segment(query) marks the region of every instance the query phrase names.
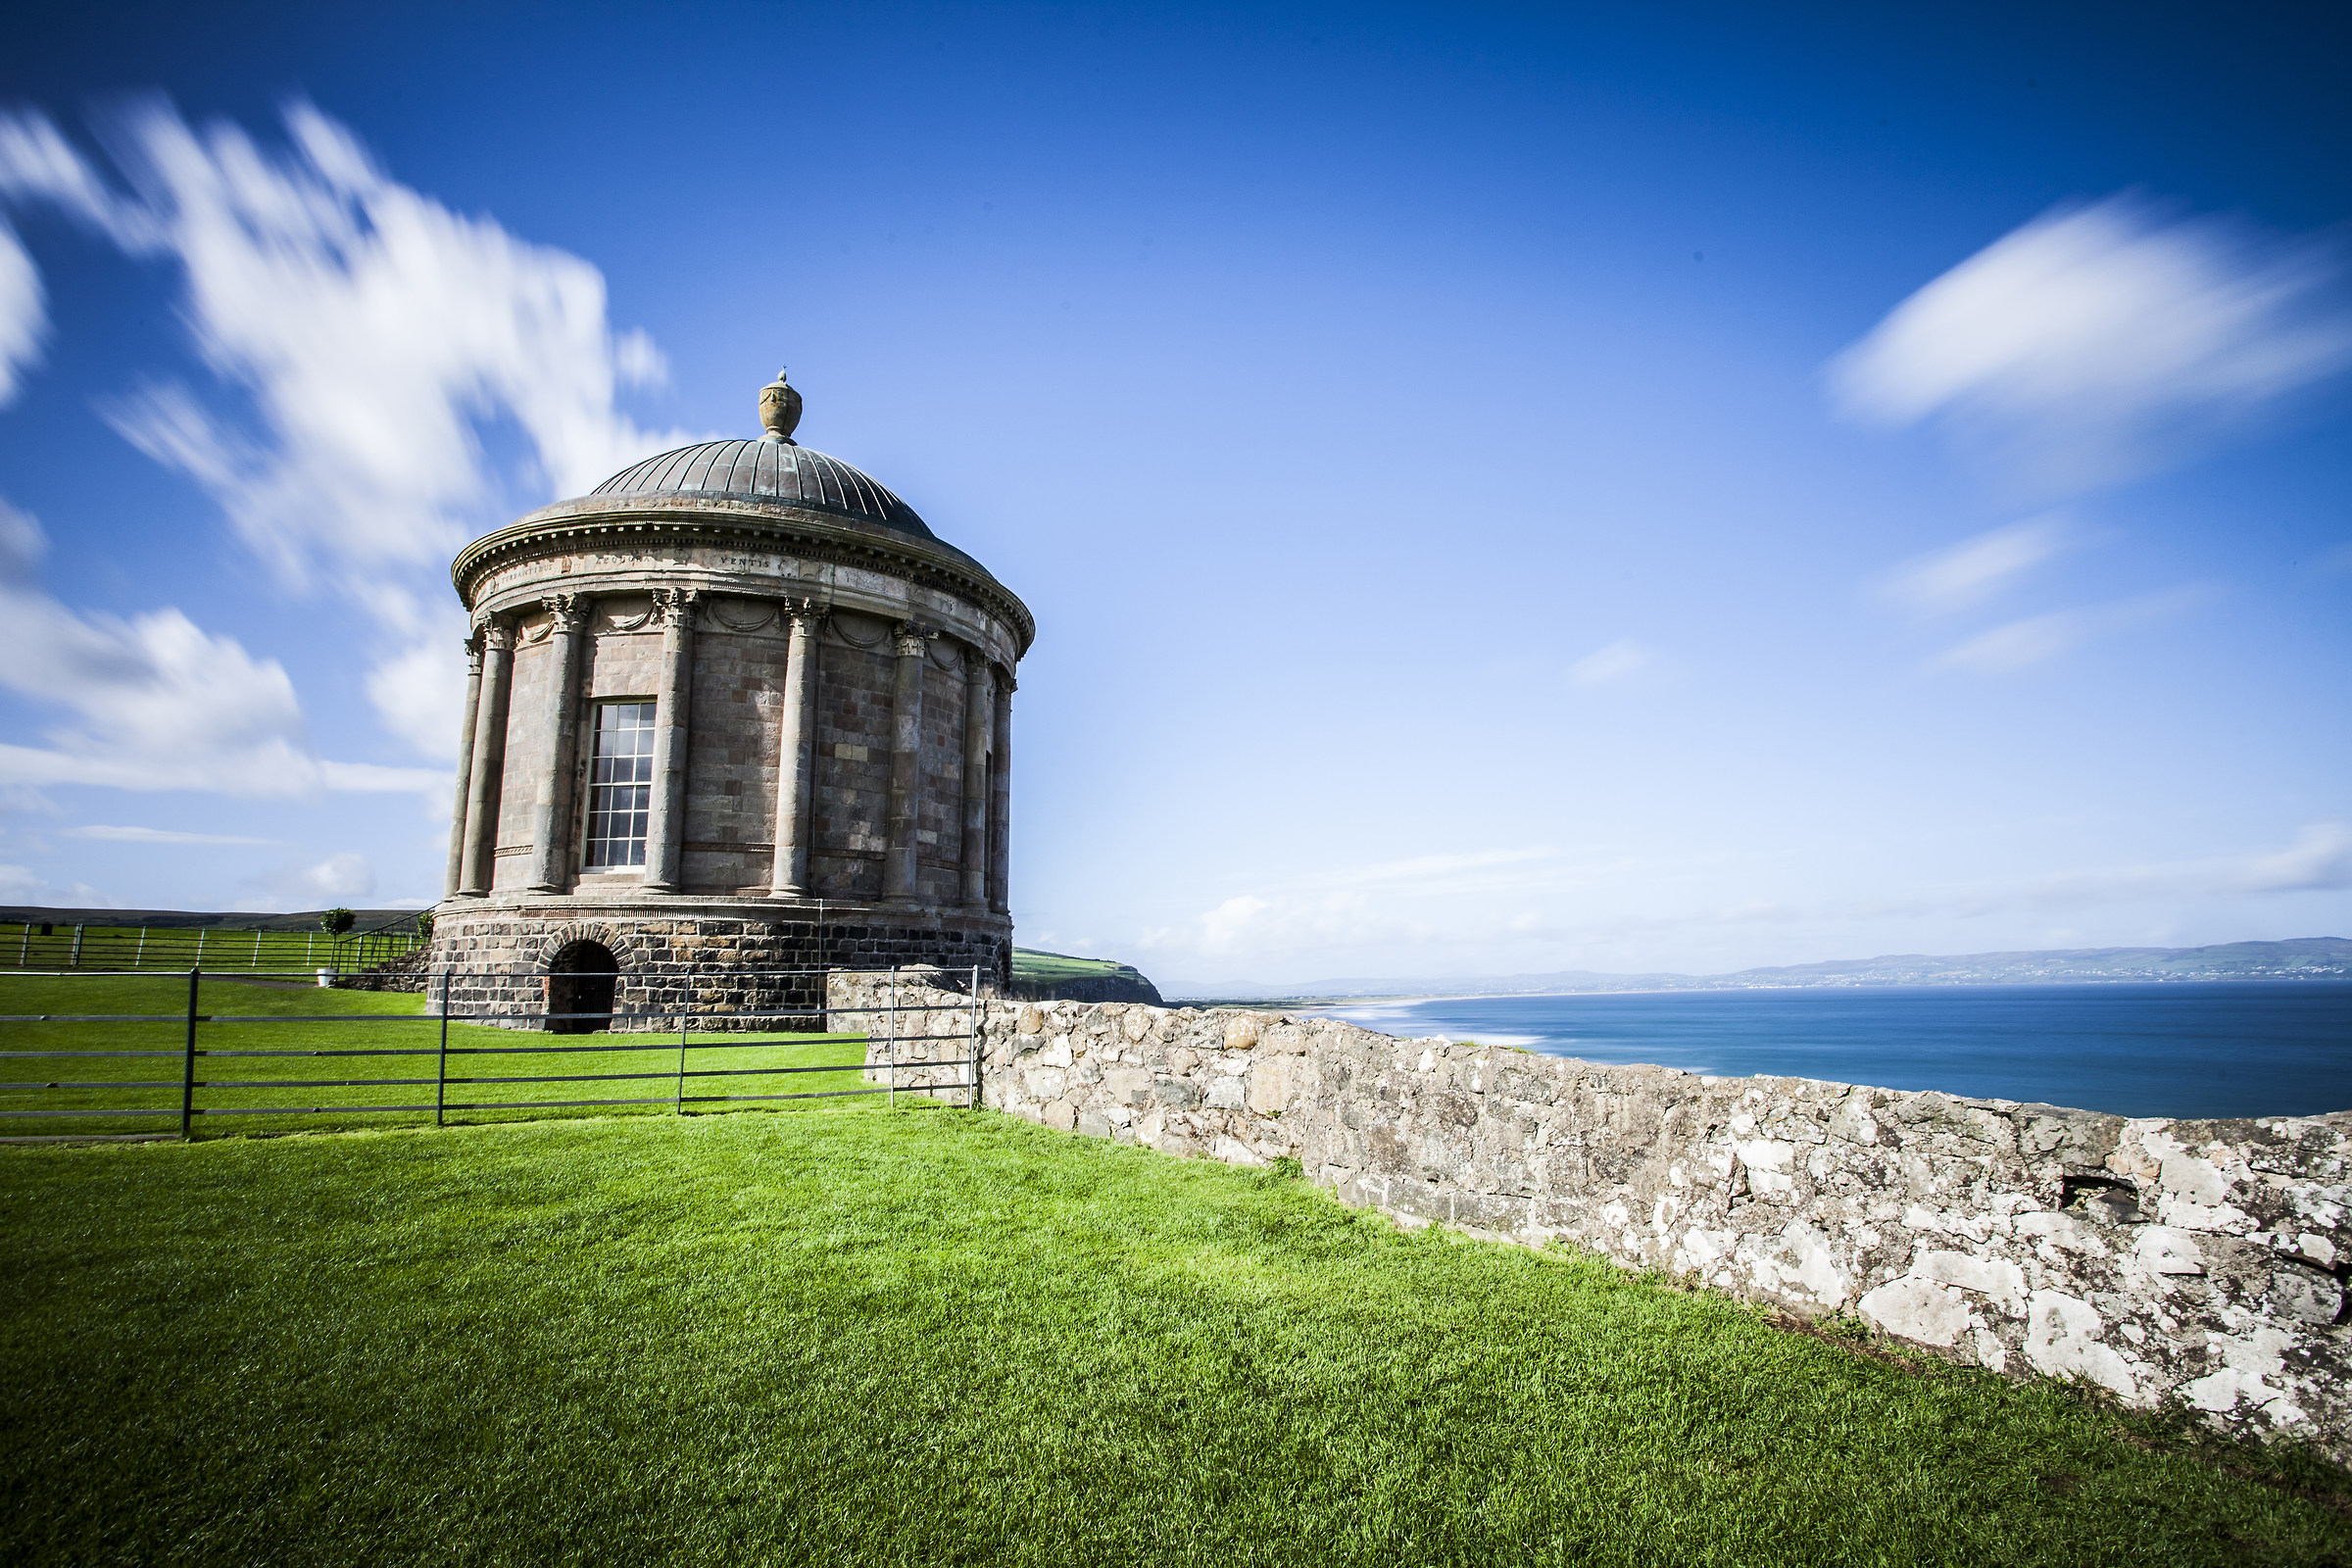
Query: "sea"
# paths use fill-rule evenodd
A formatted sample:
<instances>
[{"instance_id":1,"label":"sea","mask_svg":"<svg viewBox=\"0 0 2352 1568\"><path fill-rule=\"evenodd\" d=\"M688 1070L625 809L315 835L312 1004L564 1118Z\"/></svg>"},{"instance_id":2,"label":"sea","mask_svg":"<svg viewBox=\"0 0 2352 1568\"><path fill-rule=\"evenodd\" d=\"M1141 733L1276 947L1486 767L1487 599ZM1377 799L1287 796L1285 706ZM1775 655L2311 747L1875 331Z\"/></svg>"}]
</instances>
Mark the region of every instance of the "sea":
<instances>
[{"instance_id":1,"label":"sea","mask_svg":"<svg viewBox=\"0 0 2352 1568\"><path fill-rule=\"evenodd\" d=\"M1310 1009L1391 1035L1471 1040L1609 1064L1651 1063L1719 1076L1778 1075L2063 1105L2138 1117L2217 1118L2314 1114L2352 1109L2352 981L1810 988L1427 999Z\"/></svg>"}]
</instances>

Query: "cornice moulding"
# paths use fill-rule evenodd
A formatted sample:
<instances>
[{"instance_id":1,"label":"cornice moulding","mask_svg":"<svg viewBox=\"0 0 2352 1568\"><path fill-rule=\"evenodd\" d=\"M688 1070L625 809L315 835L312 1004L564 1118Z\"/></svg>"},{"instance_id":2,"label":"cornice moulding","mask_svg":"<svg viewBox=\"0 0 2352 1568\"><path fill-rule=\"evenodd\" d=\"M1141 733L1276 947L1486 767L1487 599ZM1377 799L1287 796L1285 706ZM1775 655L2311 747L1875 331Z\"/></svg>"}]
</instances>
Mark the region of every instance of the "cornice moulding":
<instances>
[{"instance_id":1,"label":"cornice moulding","mask_svg":"<svg viewBox=\"0 0 2352 1568\"><path fill-rule=\"evenodd\" d=\"M467 545L453 562L452 580L463 603L472 609L483 578L501 565L572 548L651 546L662 538L712 544L745 541L837 565L875 568L967 598L1014 631L1023 656L1035 639L1035 619L1024 604L980 564L955 548L875 525L857 524L794 507L730 498L705 501L680 496L657 504L612 505L589 498L547 507ZM649 567L675 569L678 563L648 561Z\"/></svg>"}]
</instances>

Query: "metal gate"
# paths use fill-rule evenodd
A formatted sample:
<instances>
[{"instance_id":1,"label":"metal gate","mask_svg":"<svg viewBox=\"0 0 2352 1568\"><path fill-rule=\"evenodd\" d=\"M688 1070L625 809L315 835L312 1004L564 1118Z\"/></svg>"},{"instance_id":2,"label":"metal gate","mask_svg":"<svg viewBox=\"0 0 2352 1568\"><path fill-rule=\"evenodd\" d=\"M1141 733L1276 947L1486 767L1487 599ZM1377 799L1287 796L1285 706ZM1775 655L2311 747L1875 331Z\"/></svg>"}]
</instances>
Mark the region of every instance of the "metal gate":
<instances>
[{"instance_id":1,"label":"metal gate","mask_svg":"<svg viewBox=\"0 0 2352 1568\"><path fill-rule=\"evenodd\" d=\"M0 1116L21 1124L66 1121L147 1124L142 1130L63 1131L30 1136L84 1138L191 1137L201 1117L432 1116L435 1126L469 1113L665 1106L680 1114L759 1103L878 1096L896 1109L904 1071L922 1079L905 1086L933 1100L960 1094L964 1109L981 1103L980 968L974 966L963 1008L901 1002L900 969L705 969L660 979L684 982L686 1003L678 1007L559 1011L554 988L538 1013L459 1011L451 999L466 978L494 971L442 970L431 974L423 1010L398 1013L288 1013L205 1011L204 970L186 970L185 1008L168 1012L0 1012L0 1046L20 1045L28 1026L91 1026L96 1038L80 1049L0 1049L0 1071L40 1063L67 1063L56 1080L41 1066L33 1078L0 1082ZM831 974L888 976L885 1004L786 1011L696 1010L695 980L822 979ZM813 1041L859 1045L858 1062L752 1061L690 1065L690 1053L770 1052ZM356 1089L415 1091L387 1102L244 1102L252 1093ZM664 1084L667 1092L546 1100L499 1098L517 1086L593 1085L637 1091ZM610 1032L594 1044L510 1045L483 1025L524 1035L583 1024ZM271 1030L297 1026L355 1031L352 1045L272 1046ZM487 1074L481 1057L551 1057L550 1069L575 1064L599 1070ZM0 998L12 979L87 982L138 977L82 969L0 974ZM279 1070L310 1062L349 1072L364 1061L391 1068L391 1076L279 1076ZM776 1038L734 1039L743 1024L812 1019L816 1031L769 1030ZM962 1013L961 1028L903 1028L905 1014ZM851 1087L821 1087L799 1075L854 1072L862 1080ZM385 1045L358 1044L403 1026L423 1035ZM835 1020L870 1020L865 1028L835 1032ZM145 1103L88 1103L89 1094ZM240 970L237 983L271 978Z\"/></svg>"}]
</instances>

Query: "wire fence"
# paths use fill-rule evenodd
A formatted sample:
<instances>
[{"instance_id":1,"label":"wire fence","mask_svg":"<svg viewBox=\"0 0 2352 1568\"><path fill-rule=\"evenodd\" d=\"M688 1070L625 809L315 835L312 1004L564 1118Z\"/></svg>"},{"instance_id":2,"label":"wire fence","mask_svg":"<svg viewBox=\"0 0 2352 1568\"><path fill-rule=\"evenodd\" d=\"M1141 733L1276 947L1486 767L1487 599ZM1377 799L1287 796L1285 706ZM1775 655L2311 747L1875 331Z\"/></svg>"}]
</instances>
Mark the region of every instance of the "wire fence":
<instances>
[{"instance_id":1,"label":"wire fence","mask_svg":"<svg viewBox=\"0 0 2352 1568\"><path fill-rule=\"evenodd\" d=\"M32 921L15 922L0 928L0 966L24 970L200 971L265 974L294 970L351 972L404 956L423 946L427 938L413 915L372 929L336 934L318 930L278 930L213 927L138 927Z\"/></svg>"},{"instance_id":2,"label":"wire fence","mask_svg":"<svg viewBox=\"0 0 2352 1568\"><path fill-rule=\"evenodd\" d=\"M182 975L102 975L83 969L0 976L0 1116L28 1130L8 1140L193 1136L204 1117L290 1118L298 1124L380 1116L448 1120L556 1111L667 1109L674 1113L874 1096L895 1108L901 1091L980 1103L980 969L969 971L971 1004L959 1008L899 1003L898 970L726 969L658 977L693 998L698 977L719 992L765 979L822 985L827 974L888 976L887 1003L769 1011L716 1004L625 1008L581 1006L578 988L546 987L547 1006L524 1013L461 1010L452 997L487 971L435 970L424 996L318 990L306 981L243 972L226 977L192 967ZM619 1027L615 1037L591 1043L524 1044L532 1032L578 1035ZM122 1010L29 1010L57 1000ZM510 1064L555 1070L504 1072L498 1058L558 1058ZM627 975L548 977L626 983ZM940 971L925 967L924 984L937 985ZM332 1090L334 1103L303 1092Z\"/></svg>"}]
</instances>

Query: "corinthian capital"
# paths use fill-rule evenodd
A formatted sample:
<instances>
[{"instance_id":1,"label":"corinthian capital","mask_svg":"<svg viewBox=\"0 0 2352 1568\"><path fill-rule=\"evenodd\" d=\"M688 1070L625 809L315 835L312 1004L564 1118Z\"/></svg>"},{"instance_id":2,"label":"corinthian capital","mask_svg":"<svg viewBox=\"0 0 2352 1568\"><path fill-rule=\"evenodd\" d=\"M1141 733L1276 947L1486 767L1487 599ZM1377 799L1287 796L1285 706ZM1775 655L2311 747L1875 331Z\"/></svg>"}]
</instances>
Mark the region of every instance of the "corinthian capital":
<instances>
[{"instance_id":1,"label":"corinthian capital","mask_svg":"<svg viewBox=\"0 0 2352 1568\"><path fill-rule=\"evenodd\" d=\"M900 658L920 658L925 654L927 641L939 635L938 631L925 628L912 621L906 621L898 624L895 630L894 649Z\"/></svg>"},{"instance_id":2,"label":"corinthian capital","mask_svg":"<svg viewBox=\"0 0 2352 1568\"><path fill-rule=\"evenodd\" d=\"M664 627L687 627L692 625L695 612L701 597L700 591L692 589L654 590L653 599Z\"/></svg>"},{"instance_id":3,"label":"corinthian capital","mask_svg":"<svg viewBox=\"0 0 2352 1568\"><path fill-rule=\"evenodd\" d=\"M825 612L815 599L785 598L782 602L783 613L795 630L805 629L813 633L822 619Z\"/></svg>"},{"instance_id":4,"label":"corinthian capital","mask_svg":"<svg viewBox=\"0 0 2352 1568\"><path fill-rule=\"evenodd\" d=\"M551 630L558 632L575 632L586 626L589 611L587 601L583 595L566 593L547 596L540 602L551 617Z\"/></svg>"},{"instance_id":5,"label":"corinthian capital","mask_svg":"<svg viewBox=\"0 0 2352 1568\"><path fill-rule=\"evenodd\" d=\"M485 622L481 627L478 634L483 651L511 651L514 645L515 629L512 623L502 619L493 618Z\"/></svg>"}]
</instances>

